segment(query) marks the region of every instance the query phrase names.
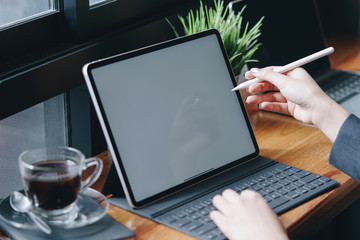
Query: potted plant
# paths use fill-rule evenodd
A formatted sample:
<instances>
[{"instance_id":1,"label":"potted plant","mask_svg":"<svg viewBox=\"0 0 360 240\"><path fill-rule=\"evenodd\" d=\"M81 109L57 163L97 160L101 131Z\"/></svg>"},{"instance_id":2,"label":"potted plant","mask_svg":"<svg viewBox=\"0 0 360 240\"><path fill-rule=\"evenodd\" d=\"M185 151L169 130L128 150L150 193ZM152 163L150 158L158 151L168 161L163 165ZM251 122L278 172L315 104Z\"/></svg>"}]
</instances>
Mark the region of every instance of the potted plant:
<instances>
[{"instance_id":1,"label":"potted plant","mask_svg":"<svg viewBox=\"0 0 360 240\"><path fill-rule=\"evenodd\" d=\"M177 15L183 27L185 35L189 35L209 29L213 28L219 31L231 64L235 76L239 75L244 67L247 63L256 61L251 58L261 44L257 41L261 33L260 28L262 24L263 16L249 31L249 21L244 26L242 14L246 7L245 5L240 12L236 13L227 5L225 8L222 0L214 0L214 9L203 4L201 0L200 1L200 7L194 14L194 10L190 10L185 18L179 15ZM178 32L168 19L166 19L174 31L176 38L180 36Z\"/></svg>"}]
</instances>

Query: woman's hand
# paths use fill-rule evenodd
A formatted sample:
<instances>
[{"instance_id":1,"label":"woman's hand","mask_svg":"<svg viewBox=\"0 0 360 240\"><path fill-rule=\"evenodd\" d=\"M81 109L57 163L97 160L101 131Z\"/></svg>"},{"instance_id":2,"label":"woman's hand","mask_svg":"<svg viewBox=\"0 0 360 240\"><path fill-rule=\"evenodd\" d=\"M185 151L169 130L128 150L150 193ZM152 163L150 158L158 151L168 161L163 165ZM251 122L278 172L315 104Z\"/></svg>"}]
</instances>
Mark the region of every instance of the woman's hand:
<instances>
[{"instance_id":1,"label":"woman's hand","mask_svg":"<svg viewBox=\"0 0 360 240\"><path fill-rule=\"evenodd\" d=\"M290 115L299 120L305 123L313 124L320 128L332 141L334 141L341 126L350 113L339 105L328 96L324 92L310 75L303 68L297 68L284 74L278 73L274 71L275 67L268 67L263 69L256 69L246 72L245 76L248 80L256 77L264 81L263 82L251 84L247 90L252 96L247 97L245 101L249 104L259 104L260 109Z\"/></svg>"},{"instance_id":2,"label":"woman's hand","mask_svg":"<svg viewBox=\"0 0 360 240\"><path fill-rule=\"evenodd\" d=\"M286 232L276 214L259 193L249 190L242 191L240 195L232 190L228 189L223 192L223 195L216 195L213 199L213 204L218 210L210 212L210 217L221 230L227 238L234 240L234 239L255 240L277 240L288 239Z\"/></svg>"}]
</instances>

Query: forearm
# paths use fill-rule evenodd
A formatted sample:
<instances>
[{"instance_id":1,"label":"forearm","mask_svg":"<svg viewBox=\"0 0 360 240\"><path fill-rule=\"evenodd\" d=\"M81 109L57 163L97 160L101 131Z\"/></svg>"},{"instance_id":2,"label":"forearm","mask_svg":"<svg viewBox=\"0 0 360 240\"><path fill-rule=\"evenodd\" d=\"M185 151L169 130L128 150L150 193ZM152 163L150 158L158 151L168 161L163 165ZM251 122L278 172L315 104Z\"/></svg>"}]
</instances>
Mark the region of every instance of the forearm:
<instances>
[{"instance_id":1,"label":"forearm","mask_svg":"<svg viewBox=\"0 0 360 240\"><path fill-rule=\"evenodd\" d=\"M316 106L314 112L314 118L313 123L333 142L334 142L342 125L347 118L350 114L348 111L326 95L323 95L316 99Z\"/></svg>"}]
</instances>

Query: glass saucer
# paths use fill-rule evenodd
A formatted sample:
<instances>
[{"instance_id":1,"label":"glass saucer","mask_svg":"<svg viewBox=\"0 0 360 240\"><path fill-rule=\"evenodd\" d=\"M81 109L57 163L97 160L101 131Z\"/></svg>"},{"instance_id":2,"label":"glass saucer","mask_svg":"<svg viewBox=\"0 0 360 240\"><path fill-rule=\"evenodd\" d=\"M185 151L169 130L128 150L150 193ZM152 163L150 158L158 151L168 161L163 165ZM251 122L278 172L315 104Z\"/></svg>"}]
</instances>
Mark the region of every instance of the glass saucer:
<instances>
[{"instance_id":1,"label":"glass saucer","mask_svg":"<svg viewBox=\"0 0 360 240\"><path fill-rule=\"evenodd\" d=\"M107 212L109 207L109 203L106 198L103 194L93 189L89 188L82 191L79 195L77 199L76 206L78 210L78 216L74 221L69 224L59 225L49 225L53 228L62 228L71 229L80 227L88 225L94 223L99 220L105 216ZM12 209L10 205L9 198L11 197L5 197L0 203L0 218L7 222L16 227L28 229L37 229L37 227L31 220L26 213L20 213Z\"/></svg>"}]
</instances>

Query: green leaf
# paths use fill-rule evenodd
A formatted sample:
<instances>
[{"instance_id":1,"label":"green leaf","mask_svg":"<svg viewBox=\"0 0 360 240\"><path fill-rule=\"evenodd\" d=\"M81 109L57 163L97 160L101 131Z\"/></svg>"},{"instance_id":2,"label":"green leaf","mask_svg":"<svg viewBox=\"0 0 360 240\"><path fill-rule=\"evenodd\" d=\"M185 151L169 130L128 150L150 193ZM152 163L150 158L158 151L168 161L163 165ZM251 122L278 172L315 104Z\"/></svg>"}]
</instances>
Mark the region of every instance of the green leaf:
<instances>
[{"instance_id":1,"label":"green leaf","mask_svg":"<svg viewBox=\"0 0 360 240\"><path fill-rule=\"evenodd\" d=\"M207 6L200 0L200 6L196 11L190 10L187 14L185 18L179 15L178 18L182 25L185 35L193 34L208 29L214 28L219 31L231 64L234 73L239 73L242 67L247 63L256 61L251 58L261 45L258 41L259 36L262 34L260 29L263 23L264 16L251 28L248 21L243 28L244 21L242 16L246 8L245 4L241 10L237 13L230 9L228 5L224 6L224 2L221 0L214 0L214 8ZM179 35L172 23L167 18L165 19L173 30L177 38Z\"/></svg>"},{"instance_id":2,"label":"green leaf","mask_svg":"<svg viewBox=\"0 0 360 240\"><path fill-rule=\"evenodd\" d=\"M180 36L173 25L171 23L168 18L165 18L165 19L171 27L173 30L175 34L175 35L177 38L180 37Z\"/></svg>"}]
</instances>

